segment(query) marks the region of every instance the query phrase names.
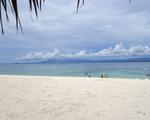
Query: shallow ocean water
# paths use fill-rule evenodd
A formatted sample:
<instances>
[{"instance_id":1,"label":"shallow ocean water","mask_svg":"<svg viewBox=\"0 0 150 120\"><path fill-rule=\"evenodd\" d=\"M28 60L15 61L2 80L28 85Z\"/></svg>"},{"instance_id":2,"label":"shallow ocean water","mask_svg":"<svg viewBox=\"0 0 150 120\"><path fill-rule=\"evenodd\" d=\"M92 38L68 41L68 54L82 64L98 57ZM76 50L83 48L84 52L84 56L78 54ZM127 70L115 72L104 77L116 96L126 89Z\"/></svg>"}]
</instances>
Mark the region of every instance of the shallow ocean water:
<instances>
[{"instance_id":1,"label":"shallow ocean water","mask_svg":"<svg viewBox=\"0 0 150 120\"><path fill-rule=\"evenodd\" d=\"M79 77L83 77L85 76L85 72L88 72L91 76L92 77L100 77L101 74L107 74L108 72L109 77L114 78L137 78L142 79L149 78L145 75L150 74L150 62L113 62L111 63L59 63L41 64L0 64L0 74L3 75L24 75L43 76L68 76Z\"/></svg>"}]
</instances>

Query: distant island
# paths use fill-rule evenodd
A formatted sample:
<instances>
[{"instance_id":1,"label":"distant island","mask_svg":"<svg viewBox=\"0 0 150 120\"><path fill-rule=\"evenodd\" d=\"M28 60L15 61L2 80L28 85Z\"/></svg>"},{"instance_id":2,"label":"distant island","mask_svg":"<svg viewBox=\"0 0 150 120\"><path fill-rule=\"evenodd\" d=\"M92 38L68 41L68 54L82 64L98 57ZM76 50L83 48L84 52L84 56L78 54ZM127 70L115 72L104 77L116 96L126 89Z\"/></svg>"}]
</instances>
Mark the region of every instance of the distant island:
<instances>
[{"instance_id":1,"label":"distant island","mask_svg":"<svg viewBox=\"0 0 150 120\"><path fill-rule=\"evenodd\" d=\"M126 58L105 58L101 59L103 58L99 59L78 59L80 58L76 59L68 59L66 58L62 59L56 58L45 60L26 60L15 62L15 64L26 63L40 63L38 64L42 63L40 64L56 63L93 63L108 62L150 62L150 58L149 56L147 57L138 57L132 58L134 57L128 58L130 57Z\"/></svg>"}]
</instances>

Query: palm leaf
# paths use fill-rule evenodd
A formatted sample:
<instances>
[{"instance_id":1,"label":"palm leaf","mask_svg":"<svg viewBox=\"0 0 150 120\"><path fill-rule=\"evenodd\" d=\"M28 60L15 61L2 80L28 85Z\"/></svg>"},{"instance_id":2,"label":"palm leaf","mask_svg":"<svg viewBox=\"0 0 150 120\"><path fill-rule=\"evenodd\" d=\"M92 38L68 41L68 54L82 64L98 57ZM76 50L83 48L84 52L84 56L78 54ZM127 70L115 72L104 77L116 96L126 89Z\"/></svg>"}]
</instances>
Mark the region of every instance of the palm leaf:
<instances>
[{"instance_id":1,"label":"palm leaf","mask_svg":"<svg viewBox=\"0 0 150 120\"><path fill-rule=\"evenodd\" d=\"M21 31L22 31L21 21L19 17L18 5L17 2L19 0L0 0L0 21L1 31L3 35L4 33L3 18L4 14L5 15L7 20L9 21L8 8L9 6L13 15L14 14L16 22L16 26L17 32L20 27ZM36 16L37 18L38 16L38 10L41 10L43 2L45 2L45 0L28 0L29 4L30 11L32 12L33 10L33 8ZM76 13L78 13L79 7L82 7L80 6L84 5L84 0L77 0L77 4ZM130 4L132 0L129 0L129 2Z\"/></svg>"},{"instance_id":2,"label":"palm leaf","mask_svg":"<svg viewBox=\"0 0 150 120\"><path fill-rule=\"evenodd\" d=\"M12 13L14 14L16 22L16 26L17 32L20 27L21 31L22 31L21 21L19 17L18 5L17 1L19 0L0 0L0 21L1 31L3 35L4 33L3 18L4 13L5 15L7 20L9 21L8 10L7 10L9 6L10 8ZM37 17L38 17L38 8L40 11L43 3L44 2L46 1L44 0L28 0L29 2L30 11L32 12L33 8Z\"/></svg>"},{"instance_id":3,"label":"palm leaf","mask_svg":"<svg viewBox=\"0 0 150 120\"><path fill-rule=\"evenodd\" d=\"M80 6L81 4L81 6L84 5L84 0L77 0L77 7L76 12L77 14Z\"/></svg>"}]
</instances>

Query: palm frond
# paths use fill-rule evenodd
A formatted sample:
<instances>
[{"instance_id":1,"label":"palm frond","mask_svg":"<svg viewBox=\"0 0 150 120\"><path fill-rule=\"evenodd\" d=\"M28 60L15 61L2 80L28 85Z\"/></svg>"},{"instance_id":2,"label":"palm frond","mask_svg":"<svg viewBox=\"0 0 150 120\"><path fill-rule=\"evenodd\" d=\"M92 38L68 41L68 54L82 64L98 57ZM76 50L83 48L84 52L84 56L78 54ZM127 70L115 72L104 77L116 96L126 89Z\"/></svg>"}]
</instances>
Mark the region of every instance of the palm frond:
<instances>
[{"instance_id":1,"label":"palm frond","mask_svg":"<svg viewBox=\"0 0 150 120\"><path fill-rule=\"evenodd\" d=\"M16 22L16 26L17 32L20 27L21 31L22 31L21 21L19 16L18 5L17 1L19 0L0 0L0 19L1 33L4 34L3 18L4 14L6 18L9 22L8 7L10 7L12 14L14 14ZM38 16L38 10L41 10L43 2L45 2L45 0L28 0L29 4L30 11L32 12L33 10L33 8L36 16L37 18ZM82 7L80 6L84 5L84 1L86 0L77 0L77 4L76 13L78 13L79 7ZM132 0L129 0L129 4L130 4Z\"/></svg>"},{"instance_id":2,"label":"palm frond","mask_svg":"<svg viewBox=\"0 0 150 120\"><path fill-rule=\"evenodd\" d=\"M3 18L4 13L5 15L7 20L9 21L8 8L9 6L13 15L14 14L16 22L16 27L17 31L18 31L20 27L21 32L22 30L21 21L19 16L18 5L17 1L19 0L0 0L0 21L1 31L3 35L4 33ZM34 8L34 10L36 15L38 18L38 9L41 10L43 2L45 2L45 0L28 0L29 2L30 11L32 12Z\"/></svg>"},{"instance_id":3,"label":"palm frond","mask_svg":"<svg viewBox=\"0 0 150 120\"><path fill-rule=\"evenodd\" d=\"M84 0L77 0L77 6L76 13L78 13L79 7L83 5L84 5Z\"/></svg>"}]
</instances>

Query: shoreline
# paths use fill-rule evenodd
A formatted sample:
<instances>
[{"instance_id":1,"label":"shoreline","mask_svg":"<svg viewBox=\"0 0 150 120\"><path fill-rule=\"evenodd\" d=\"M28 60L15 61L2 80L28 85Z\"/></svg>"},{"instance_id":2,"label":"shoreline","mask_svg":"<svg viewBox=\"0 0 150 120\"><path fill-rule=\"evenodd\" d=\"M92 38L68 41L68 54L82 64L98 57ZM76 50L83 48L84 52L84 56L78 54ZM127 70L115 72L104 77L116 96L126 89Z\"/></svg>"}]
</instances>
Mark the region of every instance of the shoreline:
<instances>
[{"instance_id":1,"label":"shoreline","mask_svg":"<svg viewBox=\"0 0 150 120\"><path fill-rule=\"evenodd\" d=\"M114 78L108 77L108 78L94 77L88 77L84 76L86 77L82 77L78 76L80 77L76 76L46 76L42 75L44 76L38 75L0 75L0 77L40 77L53 78L73 78L73 79L77 78L81 78L84 79L82 78L93 79L101 79L106 80L104 79L109 80L150 80L150 78L144 78L146 79L142 78Z\"/></svg>"}]
</instances>

